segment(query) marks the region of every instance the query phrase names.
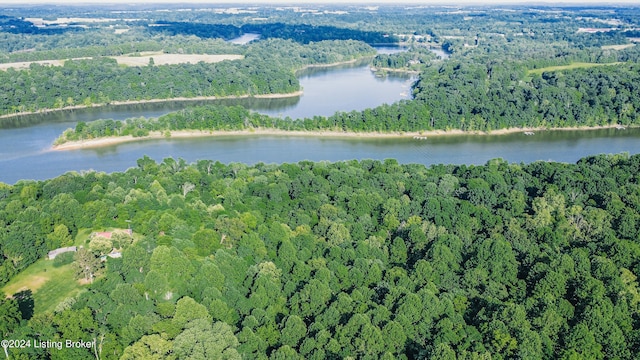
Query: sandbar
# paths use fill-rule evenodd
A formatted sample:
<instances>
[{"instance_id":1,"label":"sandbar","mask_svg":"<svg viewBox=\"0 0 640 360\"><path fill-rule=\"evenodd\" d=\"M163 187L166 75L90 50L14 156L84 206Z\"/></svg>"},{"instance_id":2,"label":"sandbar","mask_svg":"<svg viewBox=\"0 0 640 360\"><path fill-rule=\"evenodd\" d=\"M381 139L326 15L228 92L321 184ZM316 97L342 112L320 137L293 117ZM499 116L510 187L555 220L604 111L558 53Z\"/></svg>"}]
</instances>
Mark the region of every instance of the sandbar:
<instances>
[{"instance_id":1,"label":"sandbar","mask_svg":"<svg viewBox=\"0 0 640 360\"><path fill-rule=\"evenodd\" d=\"M413 138L426 140L430 137L470 135L484 136L489 135L503 135L517 133L549 131L582 131L617 128L621 125L613 125L586 127L546 128L511 128L488 131L466 131L458 129L446 130L437 130L413 132L354 132L330 130L324 131L320 130L312 131L293 131L265 128L256 128L241 130L183 130L169 131L170 136L165 136L166 132L155 131L144 137L122 136L107 137L69 142L52 146L51 150L60 151L105 147L130 142L160 139L207 137L224 136L245 136L254 135L277 136L296 136L338 138Z\"/></svg>"}]
</instances>

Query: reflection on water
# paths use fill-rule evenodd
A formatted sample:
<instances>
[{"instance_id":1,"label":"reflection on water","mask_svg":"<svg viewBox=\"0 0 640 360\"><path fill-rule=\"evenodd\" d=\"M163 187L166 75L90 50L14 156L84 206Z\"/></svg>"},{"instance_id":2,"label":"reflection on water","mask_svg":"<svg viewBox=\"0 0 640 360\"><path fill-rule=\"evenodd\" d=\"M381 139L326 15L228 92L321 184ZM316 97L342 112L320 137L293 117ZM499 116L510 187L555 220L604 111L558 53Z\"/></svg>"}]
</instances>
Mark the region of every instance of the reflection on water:
<instances>
[{"instance_id":1,"label":"reflection on water","mask_svg":"<svg viewBox=\"0 0 640 360\"><path fill-rule=\"evenodd\" d=\"M414 79L406 74L398 73L383 78L377 77L369 70L370 59L365 59L358 62L328 67L312 67L299 72L298 76L304 93L302 97L225 99L200 101L173 101L120 105L110 105L98 107L57 111L0 119L0 129L22 128L44 123L53 123L68 124L63 129L81 121L87 122L99 119L107 119L122 120L135 117L157 117L169 112L181 110L187 107L207 104L238 105L269 115L296 118L312 117L316 115L325 116L333 115L337 111L361 110L375 107L383 103L390 103L407 98L408 90Z\"/></svg>"},{"instance_id":2,"label":"reflection on water","mask_svg":"<svg viewBox=\"0 0 640 360\"><path fill-rule=\"evenodd\" d=\"M72 171L94 170L107 172L122 171L136 165L136 160L147 155L159 162L166 157L183 158L189 162L205 159L253 164L258 162L273 163L328 160L375 159L396 158L400 163L439 164L483 164L493 158L502 158L510 162L529 162L540 160L572 162L591 154L628 152L632 154L640 153L640 128L623 130L608 129L585 131L537 131L534 137L518 133L499 136L453 136L429 137L425 140L415 140L410 137L388 139L335 139L289 136L227 136L203 138L150 140L101 148L60 152L48 150L55 138L67 128L74 127L77 121L90 121L100 118L122 119L139 116L154 117L195 104L212 103L208 102L169 102L93 108L33 115L0 120L4 128L0 130L0 182L14 183L21 179L47 179ZM409 91L413 79L405 77L376 78L365 64L349 64L331 68L312 68L298 74L305 93L301 97L277 99L255 99L219 100L214 102L230 105L240 104L254 110L279 116L308 117L315 115L330 115L337 111L358 110L404 99L401 93Z\"/></svg>"},{"instance_id":3,"label":"reflection on water","mask_svg":"<svg viewBox=\"0 0 640 360\"><path fill-rule=\"evenodd\" d=\"M326 68L308 69L299 76L304 92L302 96L276 99L235 99L204 101L176 101L99 107L21 116L9 119L0 119L0 181L13 182L24 178L41 179L50 178L71 170L97 169L103 171L124 170L145 154L149 154L160 160L164 157L172 156L190 159L199 156L196 150L186 150L198 141L193 140L175 141L161 141L154 145L150 142L145 142L105 148L98 150L62 152L47 152L53 142L65 129L74 127L78 121L92 121L98 119L108 119L121 120L134 117L155 117L190 106L211 103L230 105L241 105L253 110L275 116L298 118L311 117L315 115L328 116L338 111L349 111L375 107L385 103L391 103L407 97L412 79L403 77L376 78L365 62ZM245 152L239 150L217 148L218 152L210 155L223 154L229 156ZM272 154L282 153L276 139L269 143L279 150ZM251 158L230 160L252 162ZM283 151L296 153L296 149L284 149ZM262 155L263 150L256 150L256 155ZM322 154L322 149L316 149L317 154ZM187 147L176 147L178 143Z\"/></svg>"},{"instance_id":4,"label":"reflection on water","mask_svg":"<svg viewBox=\"0 0 640 360\"><path fill-rule=\"evenodd\" d=\"M483 164L494 158L502 158L510 162L525 163L541 160L572 162L591 154L628 152L632 154L640 153L640 128L620 131L613 129L582 131L538 131L535 136L526 136L521 133L505 135L451 136L429 137L425 140L416 140L410 137L377 139L351 138L344 139L291 136L268 136L264 135L226 136L202 138L149 140L96 149L89 149L60 152L42 150L19 154L15 157L0 159L0 181L12 183L24 178L43 179L54 177L68 171L93 170L106 172L123 171L136 165L136 160L147 155L159 162L166 157L183 158L189 162L194 162L200 159L211 159L225 163L238 162L253 164L258 162L271 163L296 162L304 160L321 161L337 161L355 159L377 159L396 158L400 163L439 164Z\"/></svg>"},{"instance_id":5,"label":"reflection on water","mask_svg":"<svg viewBox=\"0 0 640 360\"><path fill-rule=\"evenodd\" d=\"M158 117L167 113L180 110L192 106L199 106L207 104L218 104L230 106L239 105L252 109L281 109L291 107L298 103L300 97L287 97L274 99L256 98L233 99L173 101L120 105L109 105L98 107L56 111L55 112L24 115L0 120L0 129L9 129L27 127L45 123L63 123L74 124L80 121L88 122L99 119L105 119L122 120L135 117Z\"/></svg>"}]
</instances>

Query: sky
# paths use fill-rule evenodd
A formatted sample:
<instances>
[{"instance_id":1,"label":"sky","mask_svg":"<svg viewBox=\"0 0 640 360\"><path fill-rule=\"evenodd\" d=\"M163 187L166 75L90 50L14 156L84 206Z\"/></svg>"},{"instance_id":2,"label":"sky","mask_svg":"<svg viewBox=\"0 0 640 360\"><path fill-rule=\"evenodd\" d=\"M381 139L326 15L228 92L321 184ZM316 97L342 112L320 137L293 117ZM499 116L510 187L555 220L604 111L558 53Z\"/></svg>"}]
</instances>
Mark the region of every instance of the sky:
<instances>
[{"instance_id":1,"label":"sky","mask_svg":"<svg viewBox=\"0 0 640 360\"><path fill-rule=\"evenodd\" d=\"M0 0L0 4L19 4L23 5L38 4L65 4L69 5L94 4L147 4L160 3L183 4L210 4L214 5L227 4L247 5L250 4L281 4L298 5L302 6L316 4L365 4L369 5L382 4L401 4L424 5L468 5L501 4L522 4L551 5L556 6L565 4L576 5L636 5L640 6L640 0L560 0L556 1L548 0L439 0L368 0L317 0L313 1L287 0L202 0L183 1L169 0L138 1L134 0L20 0Z\"/></svg>"}]
</instances>

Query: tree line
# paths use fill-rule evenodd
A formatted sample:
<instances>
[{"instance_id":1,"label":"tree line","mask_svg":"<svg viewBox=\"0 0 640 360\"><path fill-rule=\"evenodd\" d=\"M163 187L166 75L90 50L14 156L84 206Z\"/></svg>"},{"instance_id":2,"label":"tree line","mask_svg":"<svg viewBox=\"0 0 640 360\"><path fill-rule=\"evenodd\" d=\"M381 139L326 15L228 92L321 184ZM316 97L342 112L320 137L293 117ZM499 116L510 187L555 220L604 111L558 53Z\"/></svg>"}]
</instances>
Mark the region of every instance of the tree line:
<instances>
[{"instance_id":1,"label":"tree line","mask_svg":"<svg viewBox=\"0 0 640 360\"><path fill-rule=\"evenodd\" d=\"M391 54L378 54L372 61L371 66L375 69L383 70L390 69L405 71L420 71L429 66L437 59L436 55L426 47L417 45L419 46L413 46L404 51Z\"/></svg>"},{"instance_id":2,"label":"tree line","mask_svg":"<svg viewBox=\"0 0 640 360\"><path fill-rule=\"evenodd\" d=\"M76 296L63 301L53 313L35 313L29 320L23 319L14 299L0 299L0 329L4 338L53 339L96 339L96 349L9 349L11 358L93 358L113 359L162 358L358 358L513 359L635 358L638 347L640 298L637 277L640 267L638 176L640 155L591 156L572 164L553 163L509 164L497 158L483 166L401 165L394 160L242 165L203 160L191 164L170 157L159 163L145 156L124 173L71 173L46 181L25 181L0 186L0 279L2 283L82 229L127 228L129 219L139 240L106 245L121 247L122 258L95 261L103 251L96 243L75 255L75 262L92 271L93 283Z\"/></svg>"},{"instance_id":3,"label":"tree line","mask_svg":"<svg viewBox=\"0 0 640 360\"><path fill-rule=\"evenodd\" d=\"M9 69L0 73L0 112L6 114L47 109L58 109L75 105L107 104L116 101L124 101L158 99L168 99L180 97L214 96L218 97L296 92L300 87L294 71L307 65L345 61L374 54L374 50L364 43L355 41L326 41L305 45L300 45L292 41L272 39L253 44L246 50L244 59L210 64L204 63L155 66L151 63L147 66L121 67L114 59L102 58L83 60L69 60L61 67L33 64L26 70Z\"/></svg>"},{"instance_id":4,"label":"tree line","mask_svg":"<svg viewBox=\"0 0 640 360\"><path fill-rule=\"evenodd\" d=\"M275 38L291 40L304 44L327 40L355 40L365 42L369 44L390 43L395 43L399 40L392 34L376 31L366 31L350 28L342 28L338 26L283 23L265 23L261 24L251 23L238 26L227 24L215 24L196 22L159 21L150 25L149 31L153 33L159 32L173 35L193 35L203 38L214 38L231 39L246 33L257 33L263 38Z\"/></svg>"},{"instance_id":5,"label":"tree line","mask_svg":"<svg viewBox=\"0 0 640 360\"><path fill-rule=\"evenodd\" d=\"M637 125L640 106L640 72L637 64L619 64L530 74L523 66L500 66L494 63L485 65L465 64L454 61L448 61L424 71L414 87L414 98L361 111L339 112L327 117L319 116L301 119L280 118L263 115L235 106L208 105L182 110L155 118L136 118L123 121L103 120L80 124L62 134L56 143L107 136L146 136L151 131L192 130L243 130L257 128L269 128L296 131L401 132L460 129L466 131L483 131L519 127L548 127L557 128L577 126L622 125Z\"/></svg>"}]
</instances>

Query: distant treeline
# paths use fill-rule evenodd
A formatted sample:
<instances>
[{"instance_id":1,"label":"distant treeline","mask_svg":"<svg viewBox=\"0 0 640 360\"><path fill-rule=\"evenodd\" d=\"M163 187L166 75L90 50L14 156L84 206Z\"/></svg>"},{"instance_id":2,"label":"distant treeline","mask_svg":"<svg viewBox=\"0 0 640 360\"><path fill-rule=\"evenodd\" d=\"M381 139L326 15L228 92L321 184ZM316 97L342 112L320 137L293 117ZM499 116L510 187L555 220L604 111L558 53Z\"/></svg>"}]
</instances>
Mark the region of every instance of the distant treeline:
<instances>
[{"instance_id":1,"label":"distant treeline","mask_svg":"<svg viewBox=\"0 0 640 360\"><path fill-rule=\"evenodd\" d=\"M415 99L360 111L340 112L328 117L317 116L303 119L277 118L251 112L239 106L231 107L212 105L192 108L168 114L156 119L135 118L124 121L101 120L79 125L61 136L56 143L107 136L145 136L151 131L180 130L235 130L259 128L306 131L322 130L358 132L413 132L417 131L459 129L467 131L485 131L517 127L563 127L620 124L624 125L637 124L639 119L636 109L640 109L640 65L623 64L558 71L550 71L532 75L527 81L522 80L527 76L526 68L468 65L448 62L423 74L415 88Z\"/></svg>"},{"instance_id":2,"label":"distant treeline","mask_svg":"<svg viewBox=\"0 0 640 360\"><path fill-rule=\"evenodd\" d=\"M437 59L437 55L425 47L420 46L416 46L401 52L390 54L377 54L372 63L372 67L379 69L390 69L403 70L418 71L423 69Z\"/></svg>"},{"instance_id":3,"label":"distant treeline","mask_svg":"<svg viewBox=\"0 0 640 360\"><path fill-rule=\"evenodd\" d=\"M308 65L341 62L375 54L375 50L363 42L355 41L324 41L303 45L288 40L270 39L252 44L244 53L245 59L209 64L205 63L156 66L139 66L127 67L119 66L115 60L106 58L67 61L63 67L54 67L32 64L28 70L17 70L0 71L0 114L5 114L46 109L57 109L77 105L107 104L116 101L167 99L182 97L213 96L219 97L279 93L290 93L299 90L299 83L293 71Z\"/></svg>"},{"instance_id":4,"label":"distant treeline","mask_svg":"<svg viewBox=\"0 0 640 360\"><path fill-rule=\"evenodd\" d=\"M294 24L281 23L249 24L238 26L228 24L212 23L169 21L162 20L149 24L136 22L137 25L148 25L148 30L152 33L164 33L172 36L181 35L194 35L204 39L211 38L219 38L227 40L240 36L244 33L259 33L264 38L278 38L291 40L304 44L326 40L359 40L370 44L383 43L394 43L399 40L396 36L378 31L368 31L324 25ZM85 31L83 27L59 27L55 26L41 27L36 26L31 22L14 17L4 15L0 15L0 31L16 34L24 34L41 35L60 34L71 31Z\"/></svg>"},{"instance_id":5,"label":"distant treeline","mask_svg":"<svg viewBox=\"0 0 640 360\"><path fill-rule=\"evenodd\" d=\"M216 38L231 39L246 33L258 33L263 38L275 38L288 39L304 44L326 40L356 40L365 42L369 44L388 43L396 43L399 39L394 35L377 31L364 31L355 29L316 25L278 23L256 24L246 24L239 26L224 24L214 24L202 23L161 21L149 26L150 32L160 32L172 35L193 35L203 38Z\"/></svg>"},{"instance_id":6,"label":"distant treeline","mask_svg":"<svg viewBox=\"0 0 640 360\"><path fill-rule=\"evenodd\" d=\"M0 15L0 32L6 32L16 34L43 35L64 34L62 33L83 31L83 29L78 27L61 27L57 26L45 27L37 27L31 22L18 18L4 15Z\"/></svg>"},{"instance_id":7,"label":"distant treeline","mask_svg":"<svg viewBox=\"0 0 640 360\"><path fill-rule=\"evenodd\" d=\"M63 46L47 50L15 52L0 54L0 63L24 62L59 59L63 60L76 58L126 55L135 56L143 52L156 52L178 54L242 54L248 51L244 47L226 42L220 39L201 39L190 37L182 37L178 36L171 38L156 38L104 45L88 45L73 47Z\"/></svg>"}]
</instances>

